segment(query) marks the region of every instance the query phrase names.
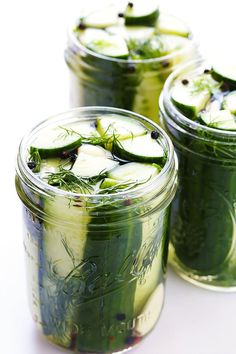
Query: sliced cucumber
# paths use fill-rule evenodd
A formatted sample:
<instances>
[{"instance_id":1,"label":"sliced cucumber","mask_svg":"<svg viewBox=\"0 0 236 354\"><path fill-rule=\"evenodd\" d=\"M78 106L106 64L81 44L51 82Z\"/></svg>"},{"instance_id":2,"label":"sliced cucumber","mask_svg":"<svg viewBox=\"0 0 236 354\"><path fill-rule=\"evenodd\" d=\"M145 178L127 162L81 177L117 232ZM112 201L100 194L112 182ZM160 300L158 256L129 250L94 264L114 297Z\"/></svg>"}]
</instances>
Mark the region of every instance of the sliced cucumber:
<instances>
[{"instance_id":1,"label":"sliced cucumber","mask_svg":"<svg viewBox=\"0 0 236 354\"><path fill-rule=\"evenodd\" d=\"M176 107L184 114L190 118L196 118L199 112L204 109L211 96L211 93L209 89L202 89L202 91L195 91L193 82L188 82L188 84L183 84L184 80L183 82L176 84L173 88L171 94L171 98Z\"/></svg>"},{"instance_id":2,"label":"sliced cucumber","mask_svg":"<svg viewBox=\"0 0 236 354\"><path fill-rule=\"evenodd\" d=\"M118 183L119 185L119 181L114 179L109 178L105 178L100 185L101 190L102 189L106 189L112 187L117 186Z\"/></svg>"},{"instance_id":3,"label":"sliced cucumber","mask_svg":"<svg viewBox=\"0 0 236 354\"><path fill-rule=\"evenodd\" d=\"M155 1L147 0L145 2L142 0L135 0L133 1L128 3L124 13L125 20L125 24L128 25L140 25L153 26L155 25L159 15L159 9L157 4Z\"/></svg>"},{"instance_id":4,"label":"sliced cucumber","mask_svg":"<svg viewBox=\"0 0 236 354\"><path fill-rule=\"evenodd\" d=\"M134 312L134 301L137 279L138 278L134 272L134 264L136 255L140 249L142 236L142 224L136 215L136 211L127 210L126 215L127 219L123 223L119 218L116 207L109 206L109 213L107 216L107 206L96 208L99 218L95 217L88 226L88 232L86 245L83 259L92 266L85 268L81 278L85 280L89 278L85 288L85 293L86 297L83 297L83 303L77 307L77 322L84 331L78 331L76 338L76 347L81 352L88 353L113 353L126 348L128 339L132 336L133 330L132 324L135 317ZM85 330L91 327L91 331Z\"/></svg>"},{"instance_id":5,"label":"sliced cucumber","mask_svg":"<svg viewBox=\"0 0 236 354\"><path fill-rule=\"evenodd\" d=\"M226 110L228 110L234 115L236 115L236 91L232 91L232 92L225 96L222 104L222 108Z\"/></svg>"},{"instance_id":6,"label":"sliced cucumber","mask_svg":"<svg viewBox=\"0 0 236 354\"><path fill-rule=\"evenodd\" d=\"M97 119L97 129L101 136L105 135L109 137L113 137L115 133L115 135L117 139L121 140L137 136L144 135L147 131L144 126L134 120L135 119L121 117L117 116L107 115L108 116L104 116Z\"/></svg>"},{"instance_id":7,"label":"sliced cucumber","mask_svg":"<svg viewBox=\"0 0 236 354\"><path fill-rule=\"evenodd\" d=\"M81 122L76 122L69 125L65 125L61 127L63 128L63 127L67 129L67 128L73 130L77 133L84 137L86 137L99 136L99 135L95 126L95 122L83 121Z\"/></svg>"},{"instance_id":8,"label":"sliced cucumber","mask_svg":"<svg viewBox=\"0 0 236 354\"><path fill-rule=\"evenodd\" d=\"M157 28L160 33L167 34L171 34L180 36L185 37L189 37L190 33L190 30L188 26L181 20L174 16L166 14L161 13L159 16L157 24Z\"/></svg>"},{"instance_id":9,"label":"sliced cucumber","mask_svg":"<svg viewBox=\"0 0 236 354\"><path fill-rule=\"evenodd\" d=\"M147 164L135 162L131 162L117 167L108 173L108 177L119 181L133 181L140 182L147 181L159 174L158 173L158 169L154 166L150 164Z\"/></svg>"},{"instance_id":10,"label":"sliced cucumber","mask_svg":"<svg viewBox=\"0 0 236 354\"><path fill-rule=\"evenodd\" d=\"M117 23L118 19L118 14L119 10L115 4L110 4L109 6L103 7L92 12L82 18L82 23L87 27L99 28L102 29L113 25Z\"/></svg>"},{"instance_id":11,"label":"sliced cucumber","mask_svg":"<svg viewBox=\"0 0 236 354\"><path fill-rule=\"evenodd\" d=\"M71 170L75 175L82 177L88 177L88 178L92 177L97 176L110 170L117 166L119 162L113 160L111 155L106 150L101 147L87 144L83 144L78 150L78 156Z\"/></svg>"},{"instance_id":12,"label":"sliced cucumber","mask_svg":"<svg viewBox=\"0 0 236 354\"><path fill-rule=\"evenodd\" d=\"M227 65L221 65L219 64L215 66L213 66L212 71L212 75L217 81L222 82L222 81L227 83L228 84L233 87L236 87L236 64L234 63L227 63Z\"/></svg>"},{"instance_id":13,"label":"sliced cucumber","mask_svg":"<svg viewBox=\"0 0 236 354\"><path fill-rule=\"evenodd\" d=\"M144 39L148 39L154 35L155 33L155 28L153 27L139 26L129 26L117 25L115 26L111 26L107 28L106 29L108 33L114 34L122 36L125 40L139 39L140 38Z\"/></svg>"},{"instance_id":14,"label":"sliced cucumber","mask_svg":"<svg viewBox=\"0 0 236 354\"><path fill-rule=\"evenodd\" d=\"M138 334L138 335L143 336L147 334L154 326L156 322L160 315L163 306L164 298L164 287L162 283L158 285L158 286L150 297L147 303L144 307L142 311L142 315L149 320L145 321L138 321L136 328L135 328Z\"/></svg>"},{"instance_id":15,"label":"sliced cucumber","mask_svg":"<svg viewBox=\"0 0 236 354\"><path fill-rule=\"evenodd\" d=\"M236 119L229 110L219 110L221 111L207 112L201 113L200 117L203 122L208 126L211 127L226 130L236 130Z\"/></svg>"},{"instance_id":16,"label":"sliced cucumber","mask_svg":"<svg viewBox=\"0 0 236 354\"><path fill-rule=\"evenodd\" d=\"M56 222L44 220L42 243L39 253L40 264L39 271L39 275L41 314L44 332L47 335L56 343L68 348L72 345L73 335L75 328L74 318L76 314L76 306L74 304L77 300L81 284L78 280L83 267L82 262L87 233L87 225L90 221L90 217L82 204L75 206L73 202L63 197L58 196L52 199L47 197L44 201L44 213L52 220L56 220ZM58 222L62 220L65 222Z\"/></svg>"},{"instance_id":17,"label":"sliced cucumber","mask_svg":"<svg viewBox=\"0 0 236 354\"><path fill-rule=\"evenodd\" d=\"M181 37L177 35L171 34L160 34L159 37L163 43L164 53L169 54L170 54L173 52L180 50L187 45L188 45L189 41L189 39Z\"/></svg>"},{"instance_id":18,"label":"sliced cucumber","mask_svg":"<svg viewBox=\"0 0 236 354\"><path fill-rule=\"evenodd\" d=\"M125 41L121 36L117 35L112 35L104 31L104 30L88 28L81 32L79 37L80 41L84 46L93 51L100 54L111 57L124 59L128 58L129 52L127 45Z\"/></svg>"},{"instance_id":19,"label":"sliced cucumber","mask_svg":"<svg viewBox=\"0 0 236 354\"><path fill-rule=\"evenodd\" d=\"M59 158L48 158L50 159L45 159L41 160L40 172L39 175L41 179L45 179L43 178L47 177L48 173L54 173L58 172L60 163L61 163L61 159Z\"/></svg>"},{"instance_id":20,"label":"sliced cucumber","mask_svg":"<svg viewBox=\"0 0 236 354\"><path fill-rule=\"evenodd\" d=\"M163 162L165 157L165 153L162 147L156 139L152 139L150 134L146 134L141 136L129 139L124 140L121 142L114 142L113 149L114 154L122 159L129 161L147 162L154 163L154 162L159 163Z\"/></svg>"},{"instance_id":21,"label":"sliced cucumber","mask_svg":"<svg viewBox=\"0 0 236 354\"><path fill-rule=\"evenodd\" d=\"M120 181L115 179L109 178L105 178L102 182L99 187L100 188L100 194L107 194L119 191L122 192L122 190L129 189L135 186L135 184L133 185L130 185L129 181L127 184L125 181ZM102 190L104 191L101 192L101 189ZM130 183L132 184L132 182Z\"/></svg>"},{"instance_id":22,"label":"sliced cucumber","mask_svg":"<svg viewBox=\"0 0 236 354\"><path fill-rule=\"evenodd\" d=\"M32 144L32 147L38 149L41 158L55 157L59 155L64 151L70 151L77 148L81 145L81 139L79 135L74 133L70 134L67 134L66 131L57 126L57 127L48 128L41 131L40 132Z\"/></svg>"},{"instance_id":23,"label":"sliced cucumber","mask_svg":"<svg viewBox=\"0 0 236 354\"><path fill-rule=\"evenodd\" d=\"M130 52L130 56L133 60L157 58L168 54L166 46L163 40L160 35L154 35L148 39L138 38L133 38L128 44ZM148 72L149 76L151 76L150 72Z\"/></svg>"}]
</instances>

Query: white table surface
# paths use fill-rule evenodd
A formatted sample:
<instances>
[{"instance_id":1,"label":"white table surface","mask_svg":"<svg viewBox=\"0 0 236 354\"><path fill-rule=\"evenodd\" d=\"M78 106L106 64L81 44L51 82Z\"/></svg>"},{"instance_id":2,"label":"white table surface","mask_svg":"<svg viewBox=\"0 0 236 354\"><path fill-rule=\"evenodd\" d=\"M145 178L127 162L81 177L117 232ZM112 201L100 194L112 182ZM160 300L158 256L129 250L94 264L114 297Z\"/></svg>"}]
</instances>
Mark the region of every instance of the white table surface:
<instances>
[{"instance_id":1,"label":"white table surface","mask_svg":"<svg viewBox=\"0 0 236 354\"><path fill-rule=\"evenodd\" d=\"M27 305L21 229L21 207L14 189L14 169L16 152L19 141L25 131L41 120L50 115L68 109L68 88L67 69L63 59L63 51L66 40L65 32L70 19L77 15L82 1L78 0L8 0L0 3L0 61L0 108L1 112L0 135L1 181L0 185L1 207L0 272L0 354L54 354L63 352L49 344L39 335L30 316ZM235 340L236 318L236 294L221 294L199 289L183 281L169 271L165 306L160 321L156 328L140 347L133 350L133 354L235 354L236 350ZM164 7L186 19L195 31L205 53L209 55L222 53L222 44L228 44L235 54L235 15L236 5L227 0L218 3L205 0L193 1L185 0L173 1L163 0ZM226 55L231 55L226 51Z\"/></svg>"}]
</instances>

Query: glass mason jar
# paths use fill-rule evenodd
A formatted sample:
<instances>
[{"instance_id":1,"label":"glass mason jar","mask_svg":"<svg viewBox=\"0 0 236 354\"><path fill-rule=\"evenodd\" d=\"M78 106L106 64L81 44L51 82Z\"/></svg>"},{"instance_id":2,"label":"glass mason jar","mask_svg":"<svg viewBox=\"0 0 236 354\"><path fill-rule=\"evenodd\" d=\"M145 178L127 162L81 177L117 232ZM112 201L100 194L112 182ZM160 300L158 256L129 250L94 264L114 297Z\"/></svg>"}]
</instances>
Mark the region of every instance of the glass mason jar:
<instances>
[{"instance_id":1,"label":"glass mason jar","mask_svg":"<svg viewBox=\"0 0 236 354\"><path fill-rule=\"evenodd\" d=\"M199 58L198 48L196 42L191 38L183 48L168 55L156 58L141 60L133 60L119 59L105 56L94 52L88 49L80 43L75 34L72 27L68 35L68 45L65 51L65 60L70 70L70 102L72 107L83 106L107 106L123 108L136 112L149 118L158 123L159 122L158 107L158 100L165 81L171 72L177 68L180 64Z\"/></svg>"},{"instance_id":2,"label":"glass mason jar","mask_svg":"<svg viewBox=\"0 0 236 354\"><path fill-rule=\"evenodd\" d=\"M177 182L177 165L172 143L163 130L142 116L123 110L100 107L88 107L75 109L58 115L40 124L24 137L19 147L16 178L16 188L23 205L24 235L24 243L28 281L30 305L33 318L50 341L59 345L79 352L104 353L122 351L132 347L151 331L160 315L164 298L164 285L168 245L167 228L169 213L169 205L175 194ZM81 195L52 187L36 177L26 165L27 148L41 129L52 124L72 123L81 120L91 120L102 114L117 114L133 118L149 128L158 130L162 144L168 153L167 161L162 171L146 185L129 191L105 195Z\"/></svg>"},{"instance_id":3,"label":"glass mason jar","mask_svg":"<svg viewBox=\"0 0 236 354\"><path fill-rule=\"evenodd\" d=\"M179 275L194 284L214 290L236 291L236 132L216 129L204 126L187 118L176 109L170 98L170 92L176 80L184 74L201 74L206 66L201 60L178 70L169 77L164 87L163 93L160 99L160 110L163 123L174 144L179 163L179 186L171 208L170 227L169 232L171 236L170 257L170 262Z\"/></svg>"}]
</instances>

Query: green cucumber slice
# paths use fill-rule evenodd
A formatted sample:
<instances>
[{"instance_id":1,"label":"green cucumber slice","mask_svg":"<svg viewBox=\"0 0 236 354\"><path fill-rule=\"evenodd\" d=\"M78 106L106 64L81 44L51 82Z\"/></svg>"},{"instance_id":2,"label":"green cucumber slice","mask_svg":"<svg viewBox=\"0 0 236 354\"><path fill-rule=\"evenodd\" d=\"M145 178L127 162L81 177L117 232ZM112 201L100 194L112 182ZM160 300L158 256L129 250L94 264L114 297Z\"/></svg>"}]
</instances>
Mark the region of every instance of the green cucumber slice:
<instances>
[{"instance_id":1,"label":"green cucumber slice","mask_svg":"<svg viewBox=\"0 0 236 354\"><path fill-rule=\"evenodd\" d=\"M189 37L190 33L190 29L189 28L183 21L176 17L168 14L161 13L159 16L157 24L157 28L160 33L167 34L171 34L180 36L185 37Z\"/></svg>"},{"instance_id":2,"label":"green cucumber slice","mask_svg":"<svg viewBox=\"0 0 236 354\"><path fill-rule=\"evenodd\" d=\"M159 174L158 173L158 169L154 166L150 164L140 163L136 162L132 162L117 167L108 173L108 177L119 181L133 181L140 182L147 181Z\"/></svg>"},{"instance_id":3,"label":"green cucumber slice","mask_svg":"<svg viewBox=\"0 0 236 354\"><path fill-rule=\"evenodd\" d=\"M147 132L144 126L137 122L133 119L128 119L120 116L120 117L116 116L108 115L107 116L101 117L97 119L97 129L99 133L101 136L105 135L108 137L113 137L115 133L115 135L117 139L121 140L137 136L143 135Z\"/></svg>"},{"instance_id":4,"label":"green cucumber slice","mask_svg":"<svg viewBox=\"0 0 236 354\"><path fill-rule=\"evenodd\" d=\"M61 127L66 129L68 129L66 128L73 130L77 133L84 137L88 137L99 136L99 135L95 126L95 122L81 121L83 122L76 122L69 125L63 126Z\"/></svg>"},{"instance_id":5,"label":"green cucumber slice","mask_svg":"<svg viewBox=\"0 0 236 354\"><path fill-rule=\"evenodd\" d=\"M108 33L122 36L126 41L129 40L142 38L143 39L148 39L154 35L155 33L155 28L153 27L139 26L129 26L118 25L114 26L111 26L105 29Z\"/></svg>"},{"instance_id":6,"label":"green cucumber slice","mask_svg":"<svg viewBox=\"0 0 236 354\"><path fill-rule=\"evenodd\" d=\"M75 149L81 145L81 137L76 134L68 134L59 127L53 127L42 130L38 135L32 144L32 147L37 149L42 159L43 158L55 157L59 155L62 151L70 151Z\"/></svg>"},{"instance_id":7,"label":"green cucumber slice","mask_svg":"<svg viewBox=\"0 0 236 354\"><path fill-rule=\"evenodd\" d=\"M134 299L138 278L134 273L134 264L135 258L140 249L142 237L142 222L135 216L136 209L131 211L128 209L126 214L127 218L126 222L122 222L116 214L117 210L115 206L109 206L110 213L106 216L107 206L96 208L99 218L92 219L88 226L88 232L86 245L83 259L87 261L88 265L81 274L82 279L90 279L86 284L85 292L86 296L81 305L76 307L77 321L78 325L85 330L77 332L76 341L76 347L80 352L91 353L111 353L126 348L127 338L132 337L133 329L132 325L128 326L124 324L133 322L134 316ZM124 322L118 319L121 313L125 317ZM88 328L92 328L91 332L86 330ZM135 221L132 220L136 217Z\"/></svg>"},{"instance_id":8,"label":"green cucumber slice","mask_svg":"<svg viewBox=\"0 0 236 354\"><path fill-rule=\"evenodd\" d=\"M148 300L141 313L146 317L143 318L148 318L148 321L138 321L138 322L135 329L140 337L145 335L155 326L157 318L159 318L163 306L164 298L164 287L162 283L161 282L158 286L150 296Z\"/></svg>"},{"instance_id":9,"label":"green cucumber slice","mask_svg":"<svg viewBox=\"0 0 236 354\"><path fill-rule=\"evenodd\" d=\"M127 45L125 41L121 36L117 35L113 35L103 31L105 30L88 28L81 32L79 37L80 41L84 46L93 51L100 54L111 57L124 59L128 58L129 52Z\"/></svg>"},{"instance_id":10,"label":"green cucumber slice","mask_svg":"<svg viewBox=\"0 0 236 354\"><path fill-rule=\"evenodd\" d=\"M173 52L180 50L184 47L189 44L189 39L172 34L160 34L159 37L163 43L164 53L169 54L170 54Z\"/></svg>"},{"instance_id":11,"label":"green cucumber slice","mask_svg":"<svg viewBox=\"0 0 236 354\"><path fill-rule=\"evenodd\" d=\"M236 130L236 119L229 110L221 110L219 111L207 112L201 113L200 117L203 122L208 126L211 127L226 130Z\"/></svg>"},{"instance_id":12,"label":"green cucumber slice","mask_svg":"<svg viewBox=\"0 0 236 354\"><path fill-rule=\"evenodd\" d=\"M116 167L120 163L113 160L111 154L101 147L88 144L83 144L78 150L78 156L71 170L75 175L82 177L86 177L90 178L99 175L108 171Z\"/></svg>"},{"instance_id":13,"label":"green cucumber slice","mask_svg":"<svg viewBox=\"0 0 236 354\"><path fill-rule=\"evenodd\" d=\"M189 85L184 86L182 83L177 83L173 88L171 94L171 98L176 107L184 114L188 117L191 118L195 118L202 109L204 109L211 96L210 92L208 90L204 90L198 93L192 93L192 92L191 88L187 86Z\"/></svg>"},{"instance_id":14,"label":"green cucumber slice","mask_svg":"<svg viewBox=\"0 0 236 354\"><path fill-rule=\"evenodd\" d=\"M194 78L187 78L183 79L182 82L177 83L173 88L171 94L171 98L174 103L179 110L189 118L193 118L197 117L198 113L205 108L210 98L212 93L214 93L219 90L219 86L218 82L214 80L209 74L204 74Z\"/></svg>"},{"instance_id":15,"label":"green cucumber slice","mask_svg":"<svg viewBox=\"0 0 236 354\"><path fill-rule=\"evenodd\" d=\"M229 110L233 115L236 115L236 91L233 91L231 92L225 96L222 104L222 108L225 110Z\"/></svg>"},{"instance_id":16,"label":"green cucumber slice","mask_svg":"<svg viewBox=\"0 0 236 354\"><path fill-rule=\"evenodd\" d=\"M40 248L40 297L41 311L44 333L49 336L58 344L68 348L72 345L72 338L75 327L76 305L73 305L78 297L78 278L83 269L82 261L87 238L87 225L90 221L90 217L84 206L80 202L79 207L68 199L58 196L54 198L46 198L44 201L44 211L51 218L48 220L58 220L55 222L44 221L41 250ZM64 223L57 222L63 219Z\"/></svg>"},{"instance_id":17,"label":"green cucumber slice","mask_svg":"<svg viewBox=\"0 0 236 354\"><path fill-rule=\"evenodd\" d=\"M212 67L212 75L217 81L222 82L222 81L227 83L228 84L233 87L236 87L236 64L234 63L227 63L227 65L222 65L218 64Z\"/></svg>"},{"instance_id":18,"label":"green cucumber slice","mask_svg":"<svg viewBox=\"0 0 236 354\"><path fill-rule=\"evenodd\" d=\"M102 182L99 187L100 189L100 194L106 194L112 193L115 191L120 190L122 193L122 190L129 189L130 189L130 184L125 182L110 178L105 178ZM101 189L103 190L102 193L101 193ZM133 188L133 184L131 187Z\"/></svg>"},{"instance_id":19,"label":"green cucumber slice","mask_svg":"<svg viewBox=\"0 0 236 354\"><path fill-rule=\"evenodd\" d=\"M41 179L43 179L47 177L48 173L55 173L59 171L59 166L61 162L61 159L59 158L50 158L46 159L42 159L41 162L39 175ZM70 166L68 164L68 170ZM71 166L71 163L70 164Z\"/></svg>"},{"instance_id":20,"label":"green cucumber slice","mask_svg":"<svg viewBox=\"0 0 236 354\"><path fill-rule=\"evenodd\" d=\"M159 9L155 1L147 0L145 2L141 0L136 0L129 3L128 3L124 13L125 20L125 24L128 25L140 25L153 26L155 25L159 15Z\"/></svg>"},{"instance_id":21,"label":"green cucumber slice","mask_svg":"<svg viewBox=\"0 0 236 354\"><path fill-rule=\"evenodd\" d=\"M152 139L151 134L147 134L133 138L124 140L121 142L115 140L113 147L113 154L123 159L129 161L147 162L154 163L154 162L158 163L162 162L165 158L165 153L162 147L156 139Z\"/></svg>"},{"instance_id":22,"label":"green cucumber slice","mask_svg":"<svg viewBox=\"0 0 236 354\"><path fill-rule=\"evenodd\" d=\"M119 10L115 4L111 4L107 6L96 10L90 13L82 18L81 21L86 27L90 27L94 28L103 29L109 26L111 26L117 23L118 19L118 14Z\"/></svg>"},{"instance_id":23,"label":"green cucumber slice","mask_svg":"<svg viewBox=\"0 0 236 354\"><path fill-rule=\"evenodd\" d=\"M106 189L112 187L117 186L118 183L119 185L119 181L111 178L105 178L100 185L101 190L102 189Z\"/></svg>"}]
</instances>

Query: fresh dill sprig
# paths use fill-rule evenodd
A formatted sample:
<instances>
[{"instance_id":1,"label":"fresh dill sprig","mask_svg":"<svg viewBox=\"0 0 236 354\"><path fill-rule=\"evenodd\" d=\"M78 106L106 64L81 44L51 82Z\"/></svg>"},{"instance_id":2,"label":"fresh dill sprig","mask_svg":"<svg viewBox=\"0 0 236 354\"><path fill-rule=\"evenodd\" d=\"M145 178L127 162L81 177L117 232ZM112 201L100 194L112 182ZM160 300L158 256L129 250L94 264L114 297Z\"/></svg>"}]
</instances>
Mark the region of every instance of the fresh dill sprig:
<instances>
[{"instance_id":1,"label":"fresh dill sprig","mask_svg":"<svg viewBox=\"0 0 236 354\"><path fill-rule=\"evenodd\" d=\"M73 264L75 267L75 257L72 250L67 243L66 239L62 237L61 236L61 241L63 245L63 246L65 249Z\"/></svg>"},{"instance_id":2,"label":"fresh dill sprig","mask_svg":"<svg viewBox=\"0 0 236 354\"><path fill-rule=\"evenodd\" d=\"M91 184L95 184L99 182L104 178L106 177L107 170L106 172L106 170L102 170L97 176L95 176L87 178L88 180Z\"/></svg>"},{"instance_id":3,"label":"fresh dill sprig","mask_svg":"<svg viewBox=\"0 0 236 354\"><path fill-rule=\"evenodd\" d=\"M69 135L78 135L81 139L81 143L87 143L93 145L105 146L106 144L110 142L111 138L111 136L109 135L107 135L107 131L101 136L91 135L93 136L88 137L84 136L78 132L77 132L71 128L67 128L62 126L59 127L63 130L64 130L64 135L63 132L60 136L62 139Z\"/></svg>"},{"instance_id":4,"label":"fresh dill sprig","mask_svg":"<svg viewBox=\"0 0 236 354\"><path fill-rule=\"evenodd\" d=\"M118 183L115 185L105 188L99 190L98 194L109 194L116 193L120 191L127 191L136 187L137 186L146 182L128 181L127 182L123 181L123 182Z\"/></svg>"},{"instance_id":5,"label":"fresh dill sprig","mask_svg":"<svg viewBox=\"0 0 236 354\"><path fill-rule=\"evenodd\" d=\"M207 74L204 74L200 76L195 78L192 80L191 91L192 94L198 94L204 91L207 91L212 94L212 93L218 89L220 89L221 83L217 82Z\"/></svg>"},{"instance_id":6,"label":"fresh dill sprig","mask_svg":"<svg viewBox=\"0 0 236 354\"><path fill-rule=\"evenodd\" d=\"M163 42L161 37L153 35L151 38L145 39L130 39L127 44L129 49L130 55L132 59L147 59L154 58L162 56L166 53L166 49Z\"/></svg>"},{"instance_id":7,"label":"fresh dill sprig","mask_svg":"<svg viewBox=\"0 0 236 354\"><path fill-rule=\"evenodd\" d=\"M106 194L117 193L121 191L123 191L125 192L130 190L136 187L146 183L152 178L150 177L145 180L141 181L134 180L122 181L112 186L105 188L99 190L98 194Z\"/></svg>"},{"instance_id":8,"label":"fresh dill sprig","mask_svg":"<svg viewBox=\"0 0 236 354\"><path fill-rule=\"evenodd\" d=\"M93 188L87 179L78 176L73 173L72 171L64 169L63 167L60 167L59 171L55 173L49 173L47 177L47 182L49 185L56 186L67 191L74 192L78 192L78 191L85 194L90 193L93 189Z\"/></svg>"},{"instance_id":9,"label":"fresh dill sprig","mask_svg":"<svg viewBox=\"0 0 236 354\"><path fill-rule=\"evenodd\" d=\"M35 163L35 167L31 170L36 173L39 172L40 172L41 160L41 158L39 152L37 148L31 146L29 152L29 160L30 162L34 162Z\"/></svg>"}]
</instances>

